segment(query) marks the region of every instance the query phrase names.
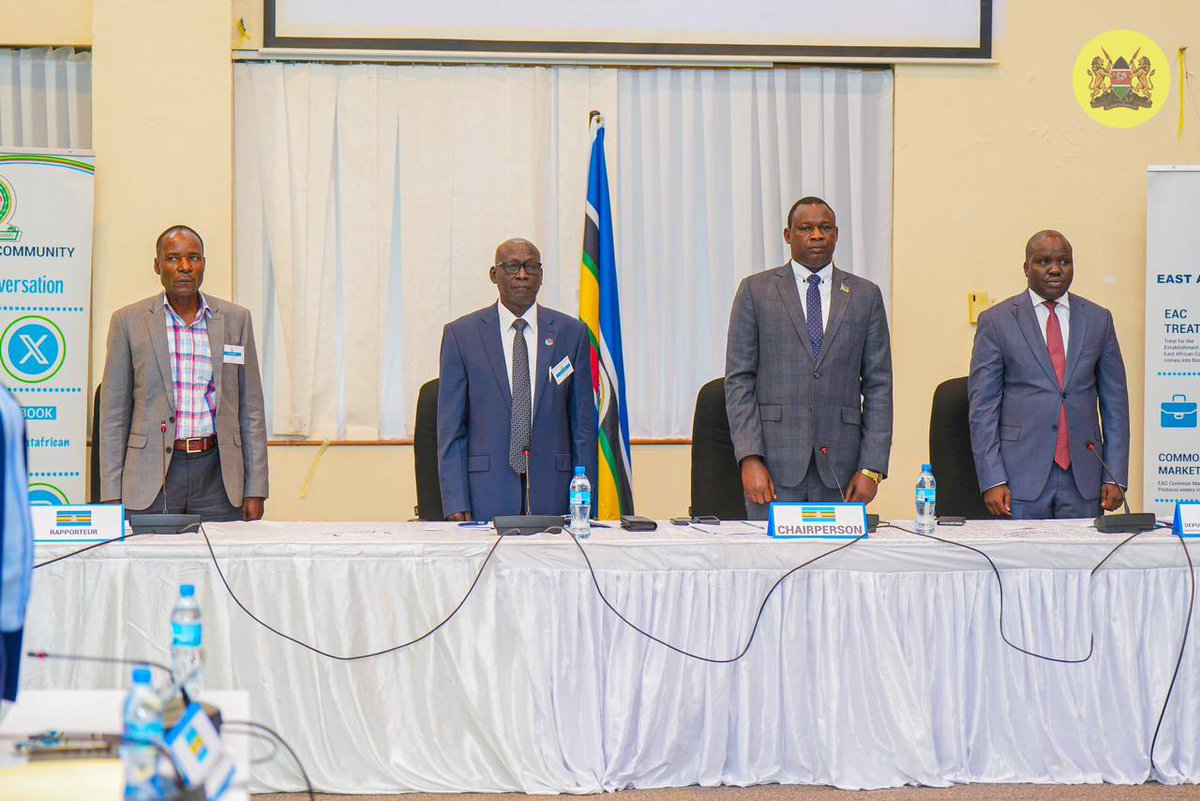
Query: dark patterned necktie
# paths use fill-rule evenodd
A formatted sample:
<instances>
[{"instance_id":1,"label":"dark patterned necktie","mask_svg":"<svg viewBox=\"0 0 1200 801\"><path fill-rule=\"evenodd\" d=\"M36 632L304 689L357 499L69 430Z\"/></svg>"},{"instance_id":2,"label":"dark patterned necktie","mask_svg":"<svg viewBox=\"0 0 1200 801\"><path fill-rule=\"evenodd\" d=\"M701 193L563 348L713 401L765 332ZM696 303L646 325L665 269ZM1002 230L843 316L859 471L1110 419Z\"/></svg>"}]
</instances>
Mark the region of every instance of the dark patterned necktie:
<instances>
[{"instance_id":1,"label":"dark patterned necktie","mask_svg":"<svg viewBox=\"0 0 1200 801\"><path fill-rule=\"evenodd\" d=\"M519 474L524 474L526 470L526 462L524 452L529 449L531 441L531 393L528 348L524 332L528 324L526 320L519 318L511 324L515 332L513 348L511 385L512 393L509 463L513 470Z\"/></svg>"},{"instance_id":2,"label":"dark patterned necktie","mask_svg":"<svg viewBox=\"0 0 1200 801\"><path fill-rule=\"evenodd\" d=\"M822 307L819 287L821 280L820 276L814 273L807 278L808 288L806 298L806 306L807 330L811 344L812 354L814 361L819 358L823 337L823 327Z\"/></svg>"}]
</instances>

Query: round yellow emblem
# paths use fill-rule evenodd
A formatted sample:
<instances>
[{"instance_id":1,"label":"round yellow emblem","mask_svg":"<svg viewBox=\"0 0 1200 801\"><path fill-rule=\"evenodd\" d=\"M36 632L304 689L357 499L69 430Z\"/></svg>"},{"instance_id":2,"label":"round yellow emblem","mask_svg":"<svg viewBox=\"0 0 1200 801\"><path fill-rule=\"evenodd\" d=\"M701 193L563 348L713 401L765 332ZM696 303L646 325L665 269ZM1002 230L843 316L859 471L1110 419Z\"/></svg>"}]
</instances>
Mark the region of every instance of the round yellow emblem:
<instances>
[{"instance_id":1,"label":"round yellow emblem","mask_svg":"<svg viewBox=\"0 0 1200 801\"><path fill-rule=\"evenodd\" d=\"M1142 34L1127 30L1113 30L1099 35L1085 45L1076 57L1072 79L1076 97L1083 110L1096 121L1111 127L1126 128L1140 125L1155 116L1166 102L1171 86L1171 66L1162 50L1150 39Z\"/></svg>"}]
</instances>

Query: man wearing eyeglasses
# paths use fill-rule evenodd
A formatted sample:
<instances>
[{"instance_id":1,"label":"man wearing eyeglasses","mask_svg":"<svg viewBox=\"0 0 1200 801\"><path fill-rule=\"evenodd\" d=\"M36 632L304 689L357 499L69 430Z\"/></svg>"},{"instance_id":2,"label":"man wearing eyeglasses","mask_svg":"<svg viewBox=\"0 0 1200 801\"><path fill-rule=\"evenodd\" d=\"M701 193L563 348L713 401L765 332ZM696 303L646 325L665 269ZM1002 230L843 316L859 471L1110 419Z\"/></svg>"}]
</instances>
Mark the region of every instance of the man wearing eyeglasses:
<instances>
[{"instance_id":1,"label":"man wearing eyeglasses","mask_svg":"<svg viewBox=\"0 0 1200 801\"><path fill-rule=\"evenodd\" d=\"M490 520L499 515L532 514L567 514L568 487L575 466L584 465L594 488L597 474L597 419L593 396L591 352L586 325L573 318L535 303L544 276L539 249L526 239L511 239L499 244L488 276L498 289L499 302L453 321L445 327L441 347L438 410L439 469L443 507L450 521Z\"/></svg>"},{"instance_id":2,"label":"man wearing eyeglasses","mask_svg":"<svg viewBox=\"0 0 1200 801\"><path fill-rule=\"evenodd\" d=\"M100 445L101 497L108 503L124 502L129 511L199 514L205 521L256 520L262 517L268 489L266 428L263 394L250 313L243 307L200 292L205 270L204 245L199 233L184 224L167 228L157 239L154 269L165 291L116 311L111 319L100 399L100 427L93 436Z\"/></svg>"}]
</instances>

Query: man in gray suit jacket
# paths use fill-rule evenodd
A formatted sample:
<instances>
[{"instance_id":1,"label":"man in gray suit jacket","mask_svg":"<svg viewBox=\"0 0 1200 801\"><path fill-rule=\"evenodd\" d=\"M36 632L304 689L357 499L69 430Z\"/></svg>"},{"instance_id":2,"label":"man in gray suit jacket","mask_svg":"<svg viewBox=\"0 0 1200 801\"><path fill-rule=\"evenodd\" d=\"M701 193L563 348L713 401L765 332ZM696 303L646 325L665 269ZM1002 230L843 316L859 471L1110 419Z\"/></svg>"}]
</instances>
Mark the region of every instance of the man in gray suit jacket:
<instances>
[{"instance_id":1,"label":"man in gray suit jacket","mask_svg":"<svg viewBox=\"0 0 1200 801\"><path fill-rule=\"evenodd\" d=\"M1129 438L1128 396L1125 371L1111 312L1068 290L1073 280L1073 253L1069 241L1058 231L1043 230L1027 241L1024 267L1029 289L992 307L979 315L968 385L972 447L985 504L992 514L1022 519L1089 518L1120 506L1127 481ZM1102 454L1113 473L1106 476L1095 455Z\"/></svg>"},{"instance_id":2,"label":"man in gray suit jacket","mask_svg":"<svg viewBox=\"0 0 1200 801\"><path fill-rule=\"evenodd\" d=\"M266 433L263 393L250 315L244 307L200 293L205 265L203 242L195 230L181 224L167 229L158 239L154 266L165 292L119 309L111 318L100 401L100 430L93 434L100 446L101 497L114 504L119 498L130 511L161 511L165 501L168 512L196 514L207 520L255 520L262 517L268 490Z\"/></svg>"},{"instance_id":3,"label":"man in gray suit jacket","mask_svg":"<svg viewBox=\"0 0 1200 801\"><path fill-rule=\"evenodd\" d=\"M821 198L803 197L790 208L783 235L793 255L790 263L744 278L733 301L727 345L725 391L731 433L751 520L765 518L771 501L870 502L887 472L892 436L892 378L890 340L881 291L876 284L832 266L838 231L834 212Z\"/></svg>"}]
</instances>

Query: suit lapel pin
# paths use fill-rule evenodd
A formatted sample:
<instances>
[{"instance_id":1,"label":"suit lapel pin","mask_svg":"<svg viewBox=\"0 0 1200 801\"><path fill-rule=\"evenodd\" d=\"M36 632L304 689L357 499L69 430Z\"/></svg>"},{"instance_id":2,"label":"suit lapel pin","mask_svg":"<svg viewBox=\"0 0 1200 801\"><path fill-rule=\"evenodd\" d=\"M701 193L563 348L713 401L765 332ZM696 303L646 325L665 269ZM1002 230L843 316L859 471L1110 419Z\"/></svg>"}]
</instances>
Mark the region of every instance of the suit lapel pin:
<instances>
[{"instance_id":1,"label":"suit lapel pin","mask_svg":"<svg viewBox=\"0 0 1200 801\"><path fill-rule=\"evenodd\" d=\"M840 287L842 293L850 294L850 286L846 283L842 283Z\"/></svg>"},{"instance_id":2,"label":"suit lapel pin","mask_svg":"<svg viewBox=\"0 0 1200 801\"><path fill-rule=\"evenodd\" d=\"M553 346L554 342L553 338L546 337L544 341L545 346Z\"/></svg>"}]
</instances>

